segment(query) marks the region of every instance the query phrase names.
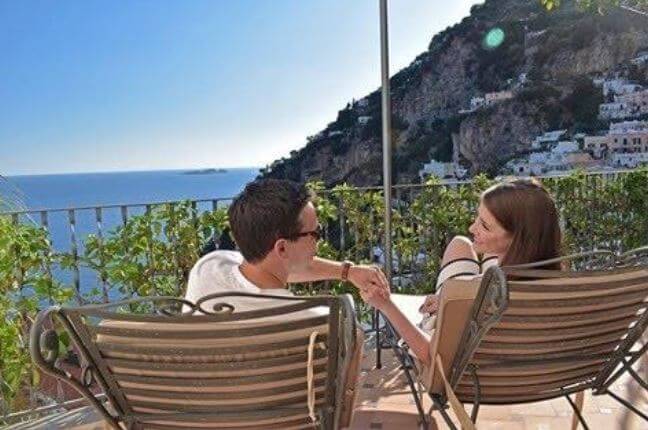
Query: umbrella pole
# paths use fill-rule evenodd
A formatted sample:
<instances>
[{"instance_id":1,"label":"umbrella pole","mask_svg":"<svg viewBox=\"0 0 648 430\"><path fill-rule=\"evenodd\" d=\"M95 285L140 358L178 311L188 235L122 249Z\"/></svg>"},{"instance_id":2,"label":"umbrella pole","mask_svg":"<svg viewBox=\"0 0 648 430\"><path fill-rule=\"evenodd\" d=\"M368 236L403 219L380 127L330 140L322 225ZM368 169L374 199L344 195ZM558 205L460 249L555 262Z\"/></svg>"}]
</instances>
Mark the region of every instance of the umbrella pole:
<instances>
[{"instance_id":1,"label":"umbrella pole","mask_svg":"<svg viewBox=\"0 0 648 430\"><path fill-rule=\"evenodd\" d=\"M392 191L391 181L392 177L391 172L392 168L391 163L392 148L391 135L391 107L389 73L388 19L387 0L380 0L380 28L381 50L381 71L382 85L381 89L382 101L382 131L383 153L383 187L385 207L384 222L385 229L384 244L384 268L386 276L391 287L392 273L391 197ZM374 316L376 327L376 368L382 368L381 351L380 326L380 315L378 311L374 310Z\"/></svg>"}]
</instances>

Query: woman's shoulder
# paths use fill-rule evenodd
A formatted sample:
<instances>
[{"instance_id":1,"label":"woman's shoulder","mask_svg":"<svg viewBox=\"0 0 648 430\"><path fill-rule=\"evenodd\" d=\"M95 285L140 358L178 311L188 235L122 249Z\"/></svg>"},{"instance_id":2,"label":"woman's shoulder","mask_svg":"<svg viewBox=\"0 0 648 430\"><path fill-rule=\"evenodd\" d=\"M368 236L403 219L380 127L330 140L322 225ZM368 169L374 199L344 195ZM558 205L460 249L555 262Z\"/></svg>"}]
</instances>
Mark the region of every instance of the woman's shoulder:
<instances>
[{"instance_id":1,"label":"woman's shoulder","mask_svg":"<svg viewBox=\"0 0 648 430\"><path fill-rule=\"evenodd\" d=\"M498 264L497 256L487 256L480 259L469 258L463 257L452 260L443 265L439 273L436 284L438 290L443 283L450 279L456 279L454 278L469 280L480 276L490 267Z\"/></svg>"}]
</instances>

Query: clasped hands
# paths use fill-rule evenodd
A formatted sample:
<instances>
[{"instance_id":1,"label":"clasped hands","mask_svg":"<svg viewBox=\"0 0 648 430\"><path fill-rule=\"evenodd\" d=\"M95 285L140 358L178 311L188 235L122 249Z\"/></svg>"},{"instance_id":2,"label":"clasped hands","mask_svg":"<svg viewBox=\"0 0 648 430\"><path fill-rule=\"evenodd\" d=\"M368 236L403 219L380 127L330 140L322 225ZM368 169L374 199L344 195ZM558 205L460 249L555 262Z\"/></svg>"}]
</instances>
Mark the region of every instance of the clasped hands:
<instances>
[{"instance_id":1,"label":"clasped hands","mask_svg":"<svg viewBox=\"0 0 648 430\"><path fill-rule=\"evenodd\" d=\"M350 268L348 280L358 288L360 295L365 302L374 307L381 309L390 299L390 288L387 280L383 272L378 266L370 265L357 265ZM422 314L433 314L438 311L439 301L439 295L433 294L427 297L424 303L419 310Z\"/></svg>"},{"instance_id":2,"label":"clasped hands","mask_svg":"<svg viewBox=\"0 0 648 430\"><path fill-rule=\"evenodd\" d=\"M355 265L349 268L348 280L359 290L360 295L365 302L380 309L381 305L389 301L390 291L390 287L386 277L380 267L373 265Z\"/></svg>"}]
</instances>

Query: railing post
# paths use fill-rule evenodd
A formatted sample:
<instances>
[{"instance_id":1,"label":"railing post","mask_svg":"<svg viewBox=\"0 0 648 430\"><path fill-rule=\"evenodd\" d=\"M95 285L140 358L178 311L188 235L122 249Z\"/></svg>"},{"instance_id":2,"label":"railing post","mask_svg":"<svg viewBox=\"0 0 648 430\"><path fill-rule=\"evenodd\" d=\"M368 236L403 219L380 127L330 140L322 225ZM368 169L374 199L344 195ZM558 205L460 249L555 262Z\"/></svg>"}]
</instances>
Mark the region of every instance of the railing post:
<instances>
[{"instance_id":1,"label":"railing post","mask_svg":"<svg viewBox=\"0 0 648 430\"><path fill-rule=\"evenodd\" d=\"M109 298L107 280L107 275L105 265L106 265L104 249L103 224L103 212L101 207L95 207L95 217L97 228L98 248L100 271L99 275L101 284L103 299L104 304L109 302Z\"/></svg>"},{"instance_id":2,"label":"railing post","mask_svg":"<svg viewBox=\"0 0 648 430\"><path fill-rule=\"evenodd\" d=\"M79 257L78 252L78 245L76 235L76 217L74 209L68 209L68 219L70 230L71 252L72 259L74 264L73 271L73 283L76 294L76 298L79 305L84 303L81 292L80 283Z\"/></svg>"},{"instance_id":3,"label":"railing post","mask_svg":"<svg viewBox=\"0 0 648 430\"><path fill-rule=\"evenodd\" d=\"M149 279L151 280L155 294L157 295L158 293L156 285L156 278L157 274L155 269L156 265L155 257L153 249L153 244L155 240L155 232L152 224L149 224L149 232L150 236L148 241L147 239L147 264L149 271ZM145 213L147 217L151 217L153 210L152 205L148 204L145 207Z\"/></svg>"},{"instance_id":4,"label":"railing post","mask_svg":"<svg viewBox=\"0 0 648 430\"><path fill-rule=\"evenodd\" d=\"M46 233L49 241L49 245L46 258L47 258L44 269L47 278L48 284L48 304L51 305L53 304L51 287L53 282L53 277L52 273L51 260L53 253L51 238L49 227L48 212L44 210L40 212L41 225Z\"/></svg>"}]
</instances>

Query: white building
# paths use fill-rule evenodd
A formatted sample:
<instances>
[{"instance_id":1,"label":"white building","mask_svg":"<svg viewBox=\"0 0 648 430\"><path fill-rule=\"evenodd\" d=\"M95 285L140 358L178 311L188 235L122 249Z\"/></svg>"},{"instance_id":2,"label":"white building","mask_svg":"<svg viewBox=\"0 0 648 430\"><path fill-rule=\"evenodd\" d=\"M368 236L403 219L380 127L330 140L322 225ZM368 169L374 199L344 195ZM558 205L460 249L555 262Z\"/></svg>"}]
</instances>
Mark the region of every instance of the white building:
<instances>
[{"instance_id":1,"label":"white building","mask_svg":"<svg viewBox=\"0 0 648 430\"><path fill-rule=\"evenodd\" d=\"M639 153L615 153L611 155L610 159L611 163L614 167L633 168L639 167L641 165L648 164L648 152L641 152Z\"/></svg>"},{"instance_id":2,"label":"white building","mask_svg":"<svg viewBox=\"0 0 648 430\"><path fill-rule=\"evenodd\" d=\"M634 121L626 121L610 124L609 130L609 134L622 134L632 132L644 131L648 131L648 121L632 120Z\"/></svg>"},{"instance_id":3,"label":"white building","mask_svg":"<svg viewBox=\"0 0 648 430\"><path fill-rule=\"evenodd\" d=\"M554 131L545 132L543 135L536 137L532 143L532 149L540 149L554 143L557 143L561 137L562 137L566 134L567 130L552 130Z\"/></svg>"},{"instance_id":4,"label":"white building","mask_svg":"<svg viewBox=\"0 0 648 430\"><path fill-rule=\"evenodd\" d=\"M603 95L608 96L609 94L618 95L628 94L634 92L639 91L644 88L640 85L636 84L630 82L625 79L613 79L611 80L605 80L603 83Z\"/></svg>"},{"instance_id":5,"label":"white building","mask_svg":"<svg viewBox=\"0 0 648 430\"><path fill-rule=\"evenodd\" d=\"M330 138L340 136L344 133L343 132L338 130L332 130L334 131L329 131L328 136Z\"/></svg>"},{"instance_id":6,"label":"white building","mask_svg":"<svg viewBox=\"0 0 648 430\"><path fill-rule=\"evenodd\" d=\"M609 136L606 133L606 135L584 136L583 149L589 152L596 158L602 158L606 156L609 150Z\"/></svg>"},{"instance_id":7,"label":"white building","mask_svg":"<svg viewBox=\"0 0 648 430\"><path fill-rule=\"evenodd\" d=\"M368 106L369 102L369 99L366 97L359 100L355 101L355 106L363 108Z\"/></svg>"},{"instance_id":8,"label":"white building","mask_svg":"<svg viewBox=\"0 0 648 430\"><path fill-rule=\"evenodd\" d=\"M422 180L429 176L435 176L441 179L448 178L454 178L461 179L467 174L467 170L456 163L452 162L440 162L436 160L432 160L428 163L424 164L423 169L419 170L419 175Z\"/></svg>"},{"instance_id":9,"label":"white building","mask_svg":"<svg viewBox=\"0 0 648 430\"><path fill-rule=\"evenodd\" d=\"M630 115L633 116L639 116L644 114L648 114L648 90L635 91L637 92L628 93L623 95L615 96L615 101L626 105Z\"/></svg>"},{"instance_id":10,"label":"white building","mask_svg":"<svg viewBox=\"0 0 648 430\"><path fill-rule=\"evenodd\" d=\"M479 108L484 104L485 100L483 97L472 97L470 101L470 108L471 110L475 110Z\"/></svg>"},{"instance_id":11,"label":"white building","mask_svg":"<svg viewBox=\"0 0 648 430\"><path fill-rule=\"evenodd\" d=\"M487 93L484 98L484 104L488 106L498 102L513 98L513 92L509 90L504 90L506 91L501 91L497 92Z\"/></svg>"},{"instance_id":12,"label":"white building","mask_svg":"<svg viewBox=\"0 0 648 430\"><path fill-rule=\"evenodd\" d=\"M637 153L648 152L648 130L633 130L623 133L615 133L609 135L609 142L611 153Z\"/></svg>"},{"instance_id":13,"label":"white building","mask_svg":"<svg viewBox=\"0 0 648 430\"><path fill-rule=\"evenodd\" d=\"M370 121L372 117L370 116L359 116L357 120L359 125L365 125Z\"/></svg>"},{"instance_id":14,"label":"white building","mask_svg":"<svg viewBox=\"0 0 648 430\"><path fill-rule=\"evenodd\" d=\"M623 119L632 116L632 111L627 104L614 101L616 102L604 103L599 105L599 118L606 120Z\"/></svg>"},{"instance_id":15,"label":"white building","mask_svg":"<svg viewBox=\"0 0 648 430\"><path fill-rule=\"evenodd\" d=\"M644 51L642 51L638 52L636 57L630 61L632 62L631 63L638 65L642 65L643 64L648 63L648 50Z\"/></svg>"},{"instance_id":16,"label":"white building","mask_svg":"<svg viewBox=\"0 0 648 430\"><path fill-rule=\"evenodd\" d=\"M578 152L579 148L577 143L573 141L559 141L556 145L551 151L552 154L558 154L562 155L568 153L574 152Z\"/></svg>"}]
</instances>

